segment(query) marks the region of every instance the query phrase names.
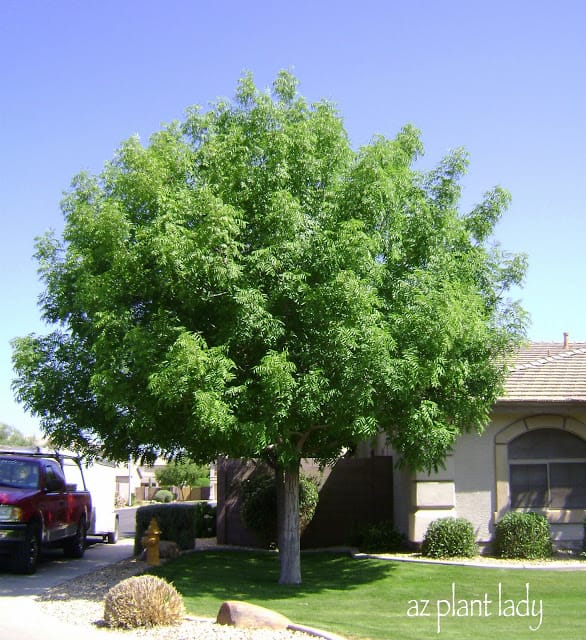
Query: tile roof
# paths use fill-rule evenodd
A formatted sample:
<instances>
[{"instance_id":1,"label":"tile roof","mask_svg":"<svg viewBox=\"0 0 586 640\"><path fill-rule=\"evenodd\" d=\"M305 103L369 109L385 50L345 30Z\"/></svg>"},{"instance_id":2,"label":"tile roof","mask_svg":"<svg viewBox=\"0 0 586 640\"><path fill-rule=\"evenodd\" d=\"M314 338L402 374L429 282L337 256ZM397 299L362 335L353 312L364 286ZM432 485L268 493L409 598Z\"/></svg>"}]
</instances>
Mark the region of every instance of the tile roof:
<instances>
[{"instance_id":1,"label":"tile roof","mask_svg":"<svg viewBox=\"0 0 586 640\"><path fill-rule=\"evenodd\" d=\"M519 351L512 366L505 385L505 394L498 402L542 402L546 403L563 402L586 402L586 342L572 343L566 347L559 343L540 342L530 344Z\"/></svg>"}]
</instances>

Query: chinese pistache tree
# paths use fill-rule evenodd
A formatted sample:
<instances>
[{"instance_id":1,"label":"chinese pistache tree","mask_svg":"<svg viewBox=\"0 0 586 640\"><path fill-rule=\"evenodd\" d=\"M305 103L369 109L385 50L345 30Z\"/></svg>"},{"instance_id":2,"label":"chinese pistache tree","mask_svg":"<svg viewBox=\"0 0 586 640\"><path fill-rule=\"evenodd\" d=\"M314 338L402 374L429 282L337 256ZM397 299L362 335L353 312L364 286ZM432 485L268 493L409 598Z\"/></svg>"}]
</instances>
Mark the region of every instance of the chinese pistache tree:
<instances>
[{"instance_id":1,"label":"chinese pistache tree","mask_svg":"<svg viewBox=\"0 0 586 640\"><path fill-rule=\"evenodd\" d=\"M524 334L524 313L504 296L523 277L524 258L505 253L489 241L495 225L508 203L508 194L497 187L469 212L459 211L460 181L468 161L461 149L450 154L432 171L416 171L413 163L423 151L418 132L408 125L392 140L380 137L358 150L352 149L337 110L328 102L309 103L298 95L296 78L281 71L269 92L257 90L250 74L242 77L233 101L217 101L207 111L191 108L182 122L165 127L144 146L134 137L126 141L99 175L77 175L62 203L65 225L62 237L49 233L37 241L37 257L44 289L39 305L53 332L14 339L15 394L28 410L39 416L44 430L55 444L120 459L186 456L202 463L223 455L263 459L274 467L278 477L280 582L300 583L298 511L299 469L302 457L328 463L383 429L400 460L413 469L438 467L462 431L481 430L502 387L506 356Z\"/></svg>"}]
</instances>

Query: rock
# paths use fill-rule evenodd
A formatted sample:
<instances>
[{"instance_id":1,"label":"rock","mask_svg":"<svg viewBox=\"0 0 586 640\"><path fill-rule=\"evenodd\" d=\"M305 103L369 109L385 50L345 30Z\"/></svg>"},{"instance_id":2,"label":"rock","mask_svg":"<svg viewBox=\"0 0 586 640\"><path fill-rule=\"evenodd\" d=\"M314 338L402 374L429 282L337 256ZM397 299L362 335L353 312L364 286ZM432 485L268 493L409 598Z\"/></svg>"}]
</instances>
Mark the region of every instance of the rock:
<instances>
[{"instance_id":1,"label":"rock","mask_svg":"<svg viewBox=\"0 0 586 640\"><path fill-rule=\"evenodd\" d=\"M176 542L172 541L164 540L159 540L159 556L161 559L168 558L172 559L177 558L180 554L180 550ZM146 549L144 549L138 558L141 560L146 560Z\"/></svg>"},{"instance_id":2,"label":"rock","mask_svg":"<svg viewBox=\"0 0 586 640\"><path fill-rule=\"evenodd\" d=\"M178 546L176 542L164 540L159 540L159 554L161 558L176 558L180 555L180 551Z\"/></svg>"},{"instance_id":3,"label":"rock","mask_svg":"<svg viewBox=\"0 0 586 640\"><path fill-rule=\"evenodd\" d=\"M243 602L233 601L227 601L222 604L218 613L216 622L219 624L247 628L268 628L278 630L285 630L291 623L289 619L282 615L263 607Z\"/></svg>"}]
</instances>

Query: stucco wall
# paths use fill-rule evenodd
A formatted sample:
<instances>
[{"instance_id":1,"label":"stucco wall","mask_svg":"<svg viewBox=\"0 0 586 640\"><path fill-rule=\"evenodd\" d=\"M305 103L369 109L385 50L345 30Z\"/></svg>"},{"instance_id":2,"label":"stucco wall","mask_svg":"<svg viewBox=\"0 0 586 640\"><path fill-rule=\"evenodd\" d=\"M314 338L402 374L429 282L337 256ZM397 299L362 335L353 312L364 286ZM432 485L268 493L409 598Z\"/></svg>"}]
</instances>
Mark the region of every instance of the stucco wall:
<instances>
[{"instance_id":1,"label":"stucco wall","mask_svg":"<svg viewBox=\"0 0 586 640\"><path fill-rule=\"evenodd\" d=\"M454 454L454 480L456 495L456 510L457 516L469 520L473 525L478 542L489 542L493 533L492 523L494 510L495 465L494 446L494 435L499 426L493 424L480 436L476 434L466 434L459 439Z\"/></svg>"},{"instance_id":2,"label":"stucco wall","mask_svg":"<svg viewBox=\"0 0 586 640\"><path fill-rule=\"evenodd\" d=\"M507 443L514 435L527 429L548 428L568 429L586 439L586 411L570 404L550 407L505 405L495 408L491 423L482 435L465 434L458 440L453 453L446 461L446 468L436 474L412 473L400 470L395 470L395 527L408 535L412 542L421 543L429 523L436 518L451 516L465 518L472 522L479 543L489 543L493 537L495 523L509 508ZM585 510L558 512L547 510L545 514L549 519L555 540L561 545L575 546L582 543ZM383 452L380 441L371 448L379 455Z\"/></svg>"}]
</instances>

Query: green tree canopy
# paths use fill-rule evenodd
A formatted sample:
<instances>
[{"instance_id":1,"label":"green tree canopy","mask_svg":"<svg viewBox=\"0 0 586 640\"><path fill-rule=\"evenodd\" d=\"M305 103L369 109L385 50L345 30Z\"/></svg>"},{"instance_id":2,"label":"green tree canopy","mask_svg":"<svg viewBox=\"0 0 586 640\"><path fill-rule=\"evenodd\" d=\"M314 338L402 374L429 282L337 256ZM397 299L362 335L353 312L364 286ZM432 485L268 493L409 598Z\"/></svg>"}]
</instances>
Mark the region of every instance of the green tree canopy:
<instances>
[{"instance_id":1,"label":"green tree canopy","mask_svg":"<svg viewBox=\"0 0 586 640\"><path fill-rule=\"evenodd\" d=\"M158 483L163 486L170 486L185 487L189 486L194 487L199 486L207 480L206 485L209 484L209 466L202 465L186 460L173 460L163 467L156 469L155 476Z\"/></svg>"},{"instance_id":2,"label":"green tree canopy","mask_svg":"<svg viewBox=\"0 0 586 640\"><path fill-rule=\"evenodd\" d=\"M37 443L35 436L27 436L15 427L12 427L3 423L0 423L0 445L11 446L22 446L26 447L35 446Z\"/></svg>"},{"instance_id":3,"label":"green tree canopy","mask_svg":"<svg viewBox=\"0 0 586 640\"><path fill-rule=\"evenodd\" d=\"M433 171L417 171L413 165L423 151L418 131L408 125L392 140L381 137L353 151L336 108L324 100L311 105L297 93L297 79L282 71L268 92L257 90L250 74L242 77L233 101L220 100L206 111L191 108L183 121L165 127L144 146L134 137L127 140L99 175L79 174L61 205L66 223L62 238L49 233L36 243L44 291L40 306L45 320L56 328L46 336L32 335L14 340L15 391L20 401L36 415L56 446L74 446L115 458L182 454L203 463L222 455L263 458L279 471L281 582L300 582L297 513L300 459L311 456L325 463L383 429L400 460L412 468L430 469L440 464L460 433L485 427L491 406L501 391L507 355L523 335L523 312L506 298L507 290L522 279L525 259L502 251L489 240L510 196L496 187L470 212L459 211L460 181L469 160L461 149L449 154Z\"/></svg>"}]
</instances>

